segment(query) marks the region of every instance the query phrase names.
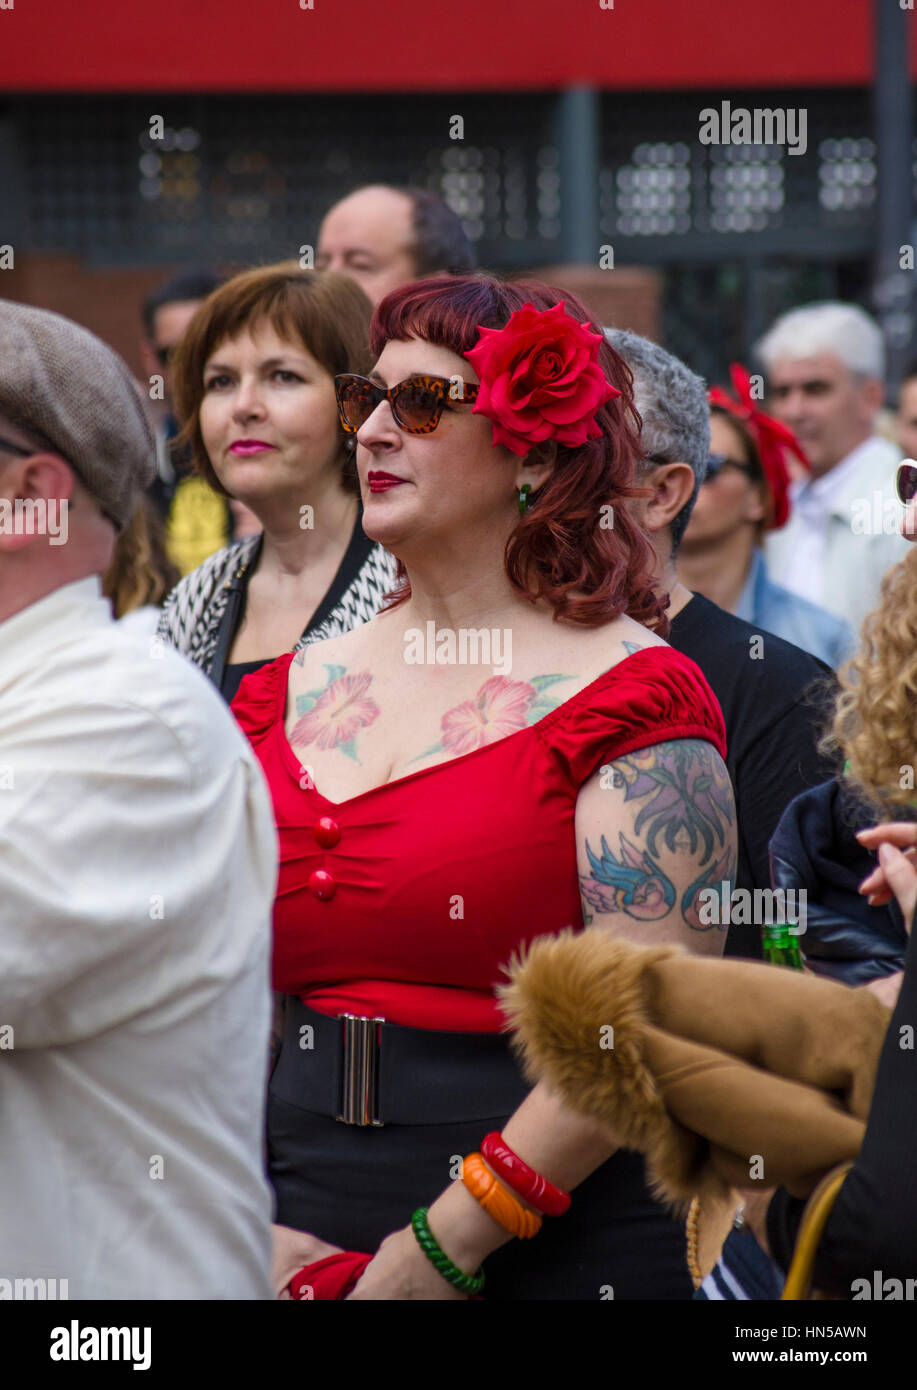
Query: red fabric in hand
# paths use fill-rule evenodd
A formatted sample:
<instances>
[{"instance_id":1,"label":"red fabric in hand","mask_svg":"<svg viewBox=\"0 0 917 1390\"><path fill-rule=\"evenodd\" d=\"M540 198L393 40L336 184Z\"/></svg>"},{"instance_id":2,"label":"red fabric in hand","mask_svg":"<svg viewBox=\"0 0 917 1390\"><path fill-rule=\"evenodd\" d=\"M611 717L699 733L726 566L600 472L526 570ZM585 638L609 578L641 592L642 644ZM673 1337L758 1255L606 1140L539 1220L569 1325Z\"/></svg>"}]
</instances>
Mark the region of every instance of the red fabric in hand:
<instances>
[{"instance_id":1,"label":"red fabric in hand","mask_svg":"<svg viewBox=\"0 0 917 1390\"><path fill-rule=\"evenodd\" d=\"M289 1287L293 1300L308 1299L310 1289L313 1300L344 1300L353 1289L374 1256L359 1252L343 1251L303 1267L290 1281Z\"/></svg>"}]
</instances>

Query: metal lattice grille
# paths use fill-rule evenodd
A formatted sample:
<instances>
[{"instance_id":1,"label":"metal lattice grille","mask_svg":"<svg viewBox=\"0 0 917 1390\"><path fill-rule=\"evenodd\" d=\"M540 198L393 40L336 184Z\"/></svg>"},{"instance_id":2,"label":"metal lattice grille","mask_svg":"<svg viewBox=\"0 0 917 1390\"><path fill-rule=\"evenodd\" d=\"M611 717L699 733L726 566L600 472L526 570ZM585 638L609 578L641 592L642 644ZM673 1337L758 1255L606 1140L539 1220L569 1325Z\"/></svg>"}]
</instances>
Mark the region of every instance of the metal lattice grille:
<instances>
[{"instance_id":1,"label":"metal lattice grille","mask_svg":"<svg viewBox=\"0 0 917 1390\"><path fill-rule=\"evenodd\" d=\"M789 106L806 112L805 149L796 154L777 144L700 144L701 112L707 107L719 112L724 92L680 93L643 101L637 118L632 100L618 93L603 96L600 189L600 228L629 259L672 261L700 256L714 261L723 255L723 241L734 238L738 257L792 251L818 256L868 249L873 224L876 189L875 147L870 136L869 100L865 91L753 91L730 96L732 109L775 111Z\"/></svg>"},{"instance_id":2,"label":"metal lattice grille","mask_svg":"<svg viewBox=\"0 0 917 1390\"><path fill-rule=\"evenodd\" d=\"M117 97L20 99L9 106L22 151L27 238L32 249L75 249L95 261L200 256L289 256L314 238L322 211L350 187L373 181L420 184L440 193L460 215L484 262L502 266L558 259L563 219L555 94L519 94L509 97L448 95L396 97ZM731 101L771 109L791 103L807 112L807 149L797 156L778 146L699 144L699 111L719 107L722 93L606 94L601 98L601 154L596 193L599 229L623 259L657 262L721 256L720 242L736 239L738 256L793 248L814 254L867 249L874 216L876 165L864 92L747 92ZM464 140L450 140L450 119L459 114L464 122ZM151 117L162 115L161 139L151 137Z\"/></svg>"},{"instance_id":3,"label":"metal lattice grille","mask_svg":"<svg viewBox=\"0 0 917 1390\"><path fill-rule=\"evenodd\" d=\"M130 251L136 259L290 256L314 240L323 211L352 186L377 181L419 185L440 193L462 218L469 236L481 245L486 258L503 264L532 259L535 242L549 246L559 236L558 155L550 140L551 102L541 96L521 96L506 104L486 97L110 98L21 100L11 108L23 151L27 240L32 249L76 250L95 262L120 258ZM465 139L450 140L450 118L458 114L464 122ZM160 114L162 129L150 120Z\"/></svg>"},{"instance_id":4,"label":"metal lattice grille","mask_svg":"<svg viewBox=\"0 0 917 1390\"><path fill-rule=\"evenodd\" d=\"M18 242L28 250L78 253L92 265L173 263L192 260L241 264L296 256L304 244L314 245L322 212L348 190L369 181L419 185L439 193L460 216L483 265L505 270L560 262L568 255L571 207L588 208L588 201L565 198L569 156L557 93L447 94L407 96L127 96L15 98L0 109L0 174L14 195L0 203L0 243L12 208ZM777 145L699 143L700 112L720 105L724 92L606 93L599 98L595 209L596 259L602 244L612 244L616 264L656 265L665 271L665 339L707 376L721 376L730 357L743 355L770 315L803 298L845 294L864 298L874 240L877 172L867 91L821 90L731 93L732 107L806 110L806 150L796 155ZM456 115L463 121L463 139L450 139ZM161 138L152 138L151 117L162 116ZM917 190L917 139L912 173Z\"/></svg>"}]
</instances>

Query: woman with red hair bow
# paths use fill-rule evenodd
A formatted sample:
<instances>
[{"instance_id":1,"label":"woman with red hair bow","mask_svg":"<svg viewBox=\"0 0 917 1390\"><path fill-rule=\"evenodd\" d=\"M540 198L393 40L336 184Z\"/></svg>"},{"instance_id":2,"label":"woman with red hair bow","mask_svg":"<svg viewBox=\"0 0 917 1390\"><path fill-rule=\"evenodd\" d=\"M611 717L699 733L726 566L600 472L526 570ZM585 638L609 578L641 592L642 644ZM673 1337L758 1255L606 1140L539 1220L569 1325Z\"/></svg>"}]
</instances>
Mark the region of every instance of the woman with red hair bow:
<instances>
[{"instance_id":1,"label":"woman with red hair bow","mask_svg":"<svg viewBox=\"0 0 917 1390\"><path fill-rule=\"evenodd\" d=\"M711 443L706 475L682 542L677 564L682 583L755 626L803 648L835 668L850 654L854 641L847 623L822 608L780 586L769 575L763 551L764 534L784 526L789 516L790 471L809 468L804 452L788 426L759 410L748 371L733 363L731 375L736 398L718 386L709 390Z\"/></svg>"}]
</instances>

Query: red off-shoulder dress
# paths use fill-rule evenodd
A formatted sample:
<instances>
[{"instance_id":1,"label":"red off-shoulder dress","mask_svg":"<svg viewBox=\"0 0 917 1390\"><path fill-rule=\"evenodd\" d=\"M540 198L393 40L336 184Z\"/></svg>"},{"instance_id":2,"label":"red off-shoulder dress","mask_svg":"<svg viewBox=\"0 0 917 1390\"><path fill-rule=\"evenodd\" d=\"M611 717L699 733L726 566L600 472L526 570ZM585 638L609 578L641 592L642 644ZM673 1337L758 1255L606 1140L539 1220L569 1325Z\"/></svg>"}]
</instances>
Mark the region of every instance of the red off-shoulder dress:
<instances>
[{"instance_id":1,"label":"red off-shoulder dress","mask_svg":"<svg viewBox=\"0 0 917 1390\"><path fill-rule=\"evenodd\" d=\"M595 771L616 757L664 740L699 737L725 755L725 733L720 707L696 664L672 648L654 646L636 651L536 722L499 740L335 804L313 784L285 736L284 719L290 653L244 679L232 707L264 770L273 798L280 848L279 880L274 919L274 987L325 1014L381 1015L395 1024L450 1031L493 1032L502 1026L493 991L515 950L539 935L582 925L574 828L577 792Z\"/></svg>"}]
</instances>

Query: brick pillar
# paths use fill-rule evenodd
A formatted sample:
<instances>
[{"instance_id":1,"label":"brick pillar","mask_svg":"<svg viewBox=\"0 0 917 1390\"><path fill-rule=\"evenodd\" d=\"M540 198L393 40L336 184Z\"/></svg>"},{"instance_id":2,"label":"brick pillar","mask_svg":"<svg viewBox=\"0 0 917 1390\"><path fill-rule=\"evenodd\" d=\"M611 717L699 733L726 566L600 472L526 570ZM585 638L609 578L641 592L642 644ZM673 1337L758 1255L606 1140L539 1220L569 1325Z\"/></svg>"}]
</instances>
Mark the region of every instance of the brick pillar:
<instances>
[{"instance_id":1,"label":"brick pillar","mask_svg":"<svg viewBox=\"0 0 917 1390\"><path fill-rule=\"evenodd\" d=\"M576 294L593 313L597 322L606 327L628 329L658 342L662 331L662 280L658 271L637 267L626 267L602 270L596 266L569 265L540 268L529 273L547 283Z\"/></svg>"},{"instance_id":2,"label":"brick pillar","mask_svg":"<svg viewBox=\"0 0 917 1390\"><path fill-rule=\"evenodd\" d=\"M138 378L144 378L139 349L141 333L141 307L144 296L176 270L178 266L97 268L89 267L78 255L37 252L17 253L14 271L0 273L0 296L64 315L93 332L120 353Z\"/></svg>"}]
</instances>

